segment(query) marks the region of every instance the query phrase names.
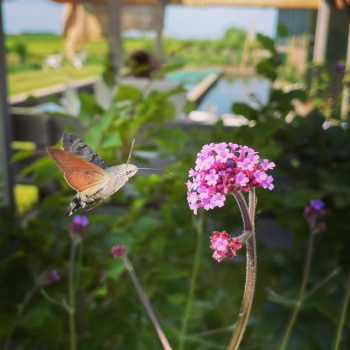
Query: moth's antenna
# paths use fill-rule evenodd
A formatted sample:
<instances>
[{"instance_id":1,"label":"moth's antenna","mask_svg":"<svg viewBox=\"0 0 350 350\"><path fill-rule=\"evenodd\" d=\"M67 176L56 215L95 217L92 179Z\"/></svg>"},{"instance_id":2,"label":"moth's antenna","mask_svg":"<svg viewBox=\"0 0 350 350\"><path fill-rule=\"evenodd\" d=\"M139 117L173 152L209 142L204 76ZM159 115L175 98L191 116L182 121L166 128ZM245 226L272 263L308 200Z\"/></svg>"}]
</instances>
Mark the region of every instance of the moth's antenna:
<instances>
[{"instance_id":1,"label":"moth's antenna","mask_svg":"<svg viewBox=\"0 0 350 350\"><path fill-rule=\"evenodd\" d=\"M138 168L138 170L152 170L162 172L169 176L169 177L174 178L175 178L174 175L171 174L164 170L156 168Z\"/></svg>"},{"instance_id":2,"label":"moth's antenna","mask_svg":"<svg viewBox=\"0 0 350 350\"><path fill-rule=\"evenodd\" d=\"M132 142L131 147L129 153L128 159L126 164L129 165L129 164L131 157L135 141L135 137Z\"/></svg>"}]
</instances>

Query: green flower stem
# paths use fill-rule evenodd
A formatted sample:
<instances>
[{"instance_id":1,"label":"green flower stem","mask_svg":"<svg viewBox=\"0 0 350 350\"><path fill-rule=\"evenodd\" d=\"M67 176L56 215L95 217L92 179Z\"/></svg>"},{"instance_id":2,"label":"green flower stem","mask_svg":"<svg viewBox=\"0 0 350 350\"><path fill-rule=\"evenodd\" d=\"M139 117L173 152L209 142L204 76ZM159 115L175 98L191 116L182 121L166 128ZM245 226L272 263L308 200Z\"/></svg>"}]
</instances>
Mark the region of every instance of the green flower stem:
<instances>
[{"instance_id":1,"label":"green flower stem","mask_svg":"<svg viewBox=\"0 0 350 350\"><path fill-rule=\"evenodd\" d=\"M164 350L170 350L172 349L168 340L160 325L160 324L156 316L148 298L135 272L131 262L125 254L122 259L138 294L141 301L152 323L163 346Z\"/></svg>"},{"instance_id":2,"label":"green flower stem","mask_svg":"<svg viewBox=\"0 0 350 350\"><path fill-rule=\"evenodd\" d=\"M252 235L246 240L246 274L245 287L240 312L229 347L229 350L237 350L242 340L248 321L254 297L256 278L256 264L257 260L256 255L256 248L254 226L256 199L254 188L249 194L249 208L248 208L244 197L241 192L235 192L234 195L240 210L243 221L244 231L252 232Z\"/></svg>"},{"instance_id":3,"label":"green flower stem","mask_svg":"<svg viewBox=\"0 0 350 350\"><path fill-rule=\"evenodd\" d=\"M304 268L301 286L300 288L298 301L293 311L290 316L289 321L285 329L281 344L278 350L285 350L288 344L290 336L301 308L306 291L307 284L309 277L314 246L314 242L315 234L314 230L310 230L310 232L307 252L306 255Z\"/></svg>"},{"instance_id":4,"label":"green flower stem","mask_svg":"<svg viewBox=\"0 0 350 350\"><path fill-rule=\"evenodd\" d=\"M84 245L82 240L80 244L79 243L79 247L77 250L77 257L76 270L75 275L76 273L75 282L75 290L78 294L78 292L80 288L80 281L82 266L82 261L84 253Z\"/></svg>"},{"instance_id":5,"label":"green flower stem","mask_svg":"<svg viewBox=\"0 0 350 350\"><path fill-rule=\"evenodd\" d=\"M190 284L187 300L181 327L180 333L179 346L178 350L183 350L185 345L185 340L187 335L188 323L190 319L192 310L194 296L200 264L202 246L203 226L203 213L199 213L199 218L196 224L197 232L196 248L195 253Z\"/></svg>"},{"instance_id":6,"label":"green flower stem","mask_svg":"<svg viewBox=\"0 0 350 350\"><path fill-rule=\"evenodd\" d=\"M322 280L315 286L309 291L305 294L303 301L304 301L309 298L316 292L320 289L325 285L340 272L341 268L340 267L336 267L331 273Z\"/></svg>"},{"instance_id":7,"label":"green flower stem","mask_svg":"<svg viewBox=\"0 0 350 350\"><path fill-rule=\"evenodd\" d=\"M338 350L340 346L342 337L342 334L344 326L346 319L347 312L349 304L350 296L350 272L348 278L348 279L346 292L342 306L342 308L337 329L334 343L333 350Z\"/></svg>"},{"instance_id":8,"label":"green flower stem","mask_svg":"<svg viewBox=\"0 0 350 350\"><path fill-rule=\"evenodd\" d=\"M75 259L76 253L77 243L74 238L72 238L68 270L68 305L69 309L68 313L69 319L69 332L70 346L70 350L77 350L76 324L76 319L75 321L76 313L75 287L74 275L75 277Z\"/></svg>"}]
</instances>

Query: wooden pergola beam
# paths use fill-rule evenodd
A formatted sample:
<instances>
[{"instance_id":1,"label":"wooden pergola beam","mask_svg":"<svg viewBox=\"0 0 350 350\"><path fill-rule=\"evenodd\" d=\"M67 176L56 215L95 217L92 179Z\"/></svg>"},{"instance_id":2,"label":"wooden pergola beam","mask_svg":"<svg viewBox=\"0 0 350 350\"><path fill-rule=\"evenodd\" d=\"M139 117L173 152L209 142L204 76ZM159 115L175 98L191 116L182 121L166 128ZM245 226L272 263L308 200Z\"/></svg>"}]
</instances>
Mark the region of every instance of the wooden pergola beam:
<instances>
[{"instance_id":1,"label":"wooden pergola beam","mask_svg":"<svg viewBox=\"0 0 350 350\"><path fill-rule=\"evenodd\" d=\"M281 9L317 9L319 6L320 0L169 0L166 4L174 4L188 6L230 6L253 7L273 7ZM156 5L157 0L123 0L123 4L126 5L145 6Z\"/></svg>"},{"instance_id":2,"label":"wooden pergola beam","mask_svg":"<svg viewBox=\"0 0 350 350\"><path fill-rule=\"evenodd\" d=\"M313 61L319 64L323 64L325 62L329 30L329 23L331 10L329 4L324 0L320 0L320 6L318 10L317 17L315 36L315 40L313 56Z\"/></svg>"}]
</instances>

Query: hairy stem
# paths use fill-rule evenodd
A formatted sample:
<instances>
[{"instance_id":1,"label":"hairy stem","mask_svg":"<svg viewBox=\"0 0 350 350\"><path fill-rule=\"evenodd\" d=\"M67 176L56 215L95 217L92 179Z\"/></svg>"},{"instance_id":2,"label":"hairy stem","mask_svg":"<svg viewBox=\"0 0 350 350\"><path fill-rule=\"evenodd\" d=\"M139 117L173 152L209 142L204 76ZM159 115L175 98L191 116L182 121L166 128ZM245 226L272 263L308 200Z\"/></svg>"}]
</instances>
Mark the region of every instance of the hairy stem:
<instances>
[{"instance_id":1,"label":"hairy stem","mask_svg":"<svg viewBox=\"0 0 350 350\"><path fill-rule=\"evenodd\" d=\"M170 350L172 349L168 340L160 325L160 324L156 316L148 298L138 278L130 261L125 254L122 259L138 294L141 301L154 327L161 342L163 346L164 350Z\"/></svg>"},{"instance_id":2,"label":"hairy stem","mask_svg":"<svg viewBox=\"0 0 350 350\"><path fill-rule=\"evenodd\" d=\"M344 325L346 320L347 310L349 305L350 295L350 271L349 273L346 292L342 306L342 308L337 328L336 335L334 343L333 350L338 350L340 347Z\"/></svg>"},{"instance_id":3,"label":"hairy stem","mask_svg":"<svg viewBox=\"0 0 350 350\"><path fill-rule=\"evenodd\" d=\"M242 340L248 321L254 297L256 277L256 248L254 226L256 199L254 188L249 194L249 209L241 192L233 193L239 207L243 220L244 230L252 232L252 235L246 240L246 274L245 287L241 306L238 318L232 338L229 347L230 350L237 350Z\"/></svg>"},{"instance_id":4,"label":"hairy stem","mask_svg":"<svg viewBox=\"0 0 350 350\"><path fill-rule=\"evenodd\" d=\"M288 344L290 336L301 308L302 304L306 291L307 284L309 277L314 246L315 231L311 230L309 237L308 247L306 255L302 281L299 293L299 297L295 307L291 314L287 325L285 329L283 337L279 349L281 350L285 350Z\"/></svg>"},{"instance_id":5,"label":"hairy stem","mask_svg":"<svg viewBox=\"0 0 350 350\"><path fill-rule=\"evenodd\" d=\"M185 345L185 341L187 333L188 323L190 319L193 303L194 296L197 280L199 270L201 254L202 243L203 227L203 214L199 214L199 218L196 224L197 230L197 234L196 247L191 277L189 290L181 328L180 335L179 346L179 350L183 350Z\"/></svg>"},{"instance_id":6,"label":"hairy stem","mask_svg":"<svg viewBox=\"0 0 350 350\"><path fill-rule=\"evenodd\" d=\"M75 277L75 260L77 244L72 238L71 246L69 262L68 273L68 304L69 308L68 312L69 320L69 332L70 346L70 350L77 350L76 327L76 319L75 321L76 313L75 287L74 275Z\"/></svg>"}]
</instances>

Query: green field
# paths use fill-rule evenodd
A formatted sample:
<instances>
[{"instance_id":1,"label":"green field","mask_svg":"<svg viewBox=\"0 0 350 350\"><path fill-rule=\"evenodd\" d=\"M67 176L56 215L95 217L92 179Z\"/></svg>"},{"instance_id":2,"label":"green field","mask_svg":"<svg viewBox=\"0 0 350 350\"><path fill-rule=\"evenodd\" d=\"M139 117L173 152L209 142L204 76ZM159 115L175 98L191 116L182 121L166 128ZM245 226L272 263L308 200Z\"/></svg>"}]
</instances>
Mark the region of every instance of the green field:
<instances>
[{"instance_id":1,"label":"green field","mask_svg":"<svg viewBox=\"0 0 350 350\"><path fill-rule=\"evenodd\" d=\"M43 70L43 62L48 55L64 53L64 43L62 37L48 34L22 34L20 35L7 35L6 40L8 79L9 92L10 96L43 88L61 83L73 79L80 79L100 74L103 70L107 60L108 48L106 40L103 40L89 44L85 49L87 53L87 59L82 69L78 70L66 59L59 69ZM178 65L182 66L191 65L199 66L206 65L230 65L239 63L245 36L245 32L238 29L232 28L227 31L222 39L214 40L179 40L168 38L164 38L165 50L165 63L171 65ZM154 40L145 37L136 39L124 38L123 44L124 54L124 63L126 63L128 55L133 51L140 49L154 52Z\"/></svg>"},{"instance_id":2,"label":"green field","mask_svg":"<svg viewBox=\"0 0 350 350\"><path fill-rule=\"evenodd\" d=\"M107 52L107 46L104 40L88 45L86 49L88 56L87 60L82 69L78 70L68 61L64 61L61 68L55 69L43 70L43 63L46 56L63 52L64 48L62 37L51 35L36 35L24 34L22 35L8 35L6 39L8 78L9 94L12 96L20 93L27 92L59 84L71 79L79 79L100 74L103 69L103 65ZM25 47L25 53L21 55L20 48Z\"/></svg>"}]
</instances>

